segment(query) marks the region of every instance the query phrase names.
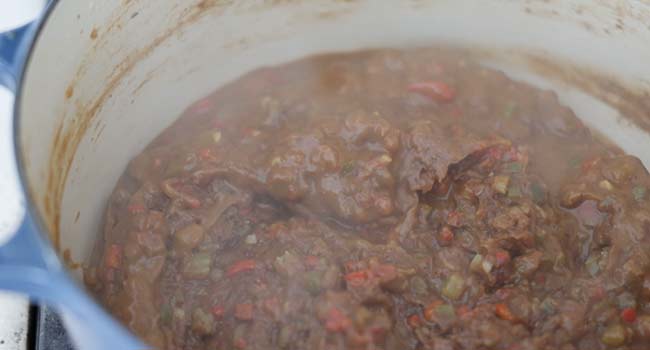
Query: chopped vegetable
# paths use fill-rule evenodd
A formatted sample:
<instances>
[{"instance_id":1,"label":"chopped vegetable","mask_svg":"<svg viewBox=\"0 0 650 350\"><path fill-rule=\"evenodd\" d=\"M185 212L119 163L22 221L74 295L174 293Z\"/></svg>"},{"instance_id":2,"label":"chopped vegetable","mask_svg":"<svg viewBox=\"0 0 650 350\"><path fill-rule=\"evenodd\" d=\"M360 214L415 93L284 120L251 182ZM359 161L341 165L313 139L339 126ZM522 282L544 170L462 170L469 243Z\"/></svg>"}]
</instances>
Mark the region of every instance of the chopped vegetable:
<instances>
[{"instance_id":1,"label":"chopped vegetable","mask_svg":"<svg viewBox=\"0 0 650 350\"><path fill-rule=\"evenodd\" d=\"M388 154L384 154L379 157L379 163L383 165L385 165L390 164L393 160Z\"/></svg>"},{"instance_id":2,"label":"chopped vegetable","mask_svg":"<svg viewBox=\"0 0 650 350\"><path fill-rule=\"evenodd\" d=\"M510 176L495 176L492 185L492 189L496 192L502 194L506 194L508 189L508 185L510 180Z\"/></svg>"},{"instance_id":3,"label":"chopped vegetable","mask_svg":"<svg viewBox=\"0 0 650 350\"><path fill-rule=\"evenodd\" d=\"M510 262L511 258L510 254L508 251L502 250L497 250L495 253L496 265L498 266L502 266Z\"/></svg>"},{"instance_id":4,"label":"chopped vegetable","mask_svg":"<svg viewBox=\"0 0 650 350\"><path fill-rule=\"evenodd\" d=\"M140 203L133 203L135 204L131 204L127 207L127 211L131 214L134 215L144 213L146 209L144 205Z\"/></svg>"},{"instance_id":5,"label":"chopped vegetable","mask_svg":"<svg viewBox=\"0 0 650 350\"><path fill-rule=\"evenodd\" d=\"M441 230L439 235L441 243L446 244L451 243L449 242L453 241L454 236L453 232L449 226L444 226Z\"/></svg>"},{"instance_id":6,"label":"chopped vegetable","mask_svg":"<svg viewBox=\"0 0 650 350\"><path fill-rule=\"evenodd\" d=\"M545 202L546 198L546 192L543 186L536 182L534 182L530 184L530 188L532 200L537 204L541 204Z\"/></svg>"},{"instance_id":7,"label":"chopped vegetable","mask_svg":"<svg viewBox=\"0 0 650 350\"><path fill-rule=\"evenodd\" d=\"M640 202L644 200L646 196L647 191L646 187L642 186L635 186L632 190L633 198L638 202Z\"/></svg>"},{"instance_id":8,"label":"chopped vegetable","mask_svg":"<svg viewBox=\"0 0 650 350\"><path fill-rule=\"evenodd\" d=\"M465 290L466 286L465 281L461 275L457 274L452 274L447 280L445 284L442 289L441 294L447 298L452 300L458 300Z\"/></svg>"},{"instance_id":9,"label":"chopped vegetable","mask_svg":"<svg viewBox=\"0 0 650 350\"><path fill-rule=\"evenodd\" d=\"M621 315L621 319L626 322L629 323L633 323L635 322L637 318L637 314L635 309L633 308L626 308L622 310Z\"/></svg>"},{"instance_id":10,"label":"chopped vegetable","mask_svg":"<svg viewBox=\"0 0 650 350\"><path fill-rule=\"evenodd\" d=\"M200 308L195 308L192 314L192 322L191 327L194 332L202 336L211 335L215 330L215 321L213 315L204 311Z\"/></svg>"},{"instance_id":11,"label":"chopped vegetable","mask_svg":"<svg viewBox=\"0 0 650 350\"><path fill-rule=\"evenodd\" d=\"M473 312L467 305L462 305L457 309L456 313L460 319L468 319L472 316Z\"/></svg>"},{"instance_id":12,"label":"chopped vegetable","mask_svg":"<svg viewBox=\"0 0 650 350\"><path fill-rule=\"evenodd\" d=\"M556 310L557 310L556 305L556 303L552 298L548 297L541 302L540 307L544 314L549 315L555 314Z\"/></svg>"},{"instance_id":13,"label":"chopped vegetable","mask_svg":"<svg viewBox=\"0 0 650 350\"><path fill-rule=\"evenodd\" d=\"M353 161L349 161L342 166L341 171L341 175L345 176L346 175L350 174L355 168L356 167L356 163Z\"/></svg>"},{"instance_id":14,"label":"chopped vegetable","mask_svg":"<svg viewBox=\"0 0 650 350\"><path fill-rule=\"evenodd\" d=\"M198 253L191 256L186 260L182 270L183 276L193 279L203 279L209 277L212 261L212 256L207 253Z\"/></svg>"},{"instance_id":15,"label":"chopped vegetable","mask_svg":"<svg viewBox=\"0 0 650 350\"><path fill-rule=\"evenodd\" d=\"M494 265L492 262L487 259L483 259L483 261L481 265L483 270L486 274L489 274L491 271Z\"/></svg>"},{"instance_id":16,"label":"chopped vegetable","mask_svg":"<svg viewBox=\"0 0 650 350\"><path fill-rule=\"evenodd\" d=\"M418 276L415 276L410 279L410 283L409 284L411 288L412 292L418 295L426 295L428 292L428 287L426 282L423 278Z\"/></svg>"},{"instance_id":17,"label":"chopped vegetable","mask_svg":"<svg viewBox=\"0 0 650 350\"><path fill-rule=\"evenodd\" d=\"M456 318L456 312L453 306L449 304L443 304L436 307L436 315L441 319L448 320L448 321L452 320Z\"/></svg>"},{"instance_id":18,"label":"chopped vegetable","mask_svg":"<svg viewBox=\"0 0 650 350\"><path fill-rule=\"evenodd\" d=\"M195 224L191 224L181 229L175 233L174 238L174 248L178 250L185 251L191 250L195 248L203 241L205 232L204 228L200 225Z\"/></svg>"},{"instance_id":19,"label":"chopped vegetable","mask_svg":"<svg viewBox=\"0 0 650 350\"><path fill-rule=\"evenodd\" d=\"M168 303L164 303L161 305L160 322L164 325L170 325L172 320L172 307Z\"/></svg>"},{"instance_id":20,"label":"chopped vegetable","mask_svg":"<svg viewBox=\"0 0 650 350\"><path fill-rule=\"evenodd\" d=\"M254 307L253 304L249 303L243 303L239 304L236 304L235 306L234 317L240 320L248 321L253 319L253 311Z\"/></svg>"},{"instance_id":21,"label":"chopped vegetable","mask_svg":"<svg viewBox=\"0 0 650 350\"><path fill-rule=\"evenodd\" d=\"M349 286L352 287L359 287L365 284L369 277L368 272L367 270L363 270L359 271L351 272L345 275L344 278Z\"/></svg>"},{"instance_id":22,"label":"chopped vegetable","mask_svg":"<svg viewBox=\"0 0 650 350\"><path fill-rule=\"evenodd\" d=\"M212 133L212 139L214 143L219 143L222 137L222 133L221 132L217 130Z\"/></svg>"},{"instance_id":23,"label":"chopped vegetable","mask_svg":"<svg viewBox=\"0 0 650 350\"><path fill-rule=\"evenodd\" d=\"M586 260L585 265L587 272L593 277L595 277L600 271L600 260L598 256L596 255L592 255Z\"/></svg>"},{"instance_id":24,"label":"chopped vegetable","mask_svg":"<svg viewBox=\"0 0 650 350\"><path fill-rule=\"evenodd\" d=\"M277 156L277 157L272 158L271 162L271 166L275 166L280 164L282 161L281 157Z\"/></svg>"},{"instance_id":25,"label":"chopped vegetable","mask_svg":"<svg viewBox=\"0 0 650 350\"><path fill-rule=\"evenodd\" d=\"M422 325L422 321L420 316L416 314L415 314L408 316L407 322L410 327L415 328L419 327Z\"/></svg>"},{"instance_id":26,"label":"chopped vegetable","mask_svg":"<svg viewBox=\"0 0 650 350\"><path fill-rule=\"evenodd\" d=\"M577 168L582 166L583 160L581 156L573 156L569 158L568 164L570 168Z\"/></svg>"},{"instance_id":27,"label":"chopped vegetable","mask_svg":"<svg viewBox=\"0 0 650 350\"><path fill-rule=\"evenodd\" d=\"M224 307L220 305L215 305L211 310L212 315L217 318L221 318L223 317L225 313L225 309Z\"/></svg>"},{"instance_id":28,"label":"chopped vegetable","mask_svg":"<svg viewBox=\"0 0 650 350\"><path fill-rule=\"evenodd\" d=\"M317 267L320 263L320 258L316 256L312 255L310 255L305 257L305 265L312 269Z\"/></svg>"},{"instance_id":29,"label":"chopped vegetable","mask_svg":"<svg viewBox=\"0 0 650 350\"><path fill-rule=\"evenodd\" d=\"M523 168L523 164L520 162L508 162L503 165L503 170L509 173L518 173L522 172Z\"/></svg>"},{"instance_id":30,"label":"chopped vegetable","mask_svg":"<svg viewBox=\"0 0 650 350\"><path fill-rule=\"evenodd\" d=\"M247 343L245 339L241 338L236 338L233 345L238 349L244 349L247 347Z\"/></svg>"},{"instance_id":31,"label":"chopped vegetable","mask_svg":"<svg viewBox=\"0 0 650 350\"><path fill-rule=\"evenodd\" d=\"M430 81L428 82L421 82L412 84L408 86L408 91L417 93L424 96L428 97L438 102L450 102L454 100L456 95L455 90L445 83L440 81Z\"/></svg>"},{"instance_id":32,"label":"chopped vegetable","mask_svg":"<svg viewBox=\"0 0 650 350\"><path fill-rule=\"evenodd\" d=\"M607 180L603 180L599 182L599 187L604 190L608 191L612 191L614 188L612 184Z\"/></svg>"},{"instance_id":33,"label":"chopped vegetable","mask_svg":"<svg viewBox=\"0 0 650 350\"><path fill-rule=\"evenodd\" d=\"M500 318L504 320L511 321L515 321L516 319L514 315L512 313L510 309L506 304L500 303L495 305L495 314Z\"/></svg>"},{"instance_id":34,"label":"chopped vegetable","mask_svg":"<svg viewBox=\"0 0 650 350\"><path fill-rule=\"evenodd\" d=\"M257 244L257 237L255 234L251 234L247 236L246 235L245 242L246 244L253 245Z\"/></svg>"},{"instance_id":35,"label":"chopped vegetable","mask_svg":"<svg viewBox=\"0 0 650 350\"><path fill-rule=\"evenodd\" d=\"M246 339L248 335L248 327L244 324L238 324L234 329L232 338L234 347L241 350L246 348L248 345Z\"/></svg>"},{"instance_id":36,"label":"chopped vegetable","mask_svg":"<svg viewBox=\"0 0 650 350\"><path fill-rule=\"evenodd\" d=\"M115 244L111 244L106 251L105 256L105 265L110 268L116 269L120 268L122 261L122 246Z\"/></svg>"},{"instance_id":37,"label":"chopped vegetable","mask_svg":"<svg viewBox=\"0 0 650 350\"><path fill-rule=\"evenodd\" d=\"M639 316L637 321L636 328L638 330L638 334L643 338L646 339L650 339L650 315L643 315Z\"/></svg>"},{"instance_id":38,"label":"chopped vegetable","mask_svg":"<svg viewBox=\"0 0 650 350\"><path fill-rule=\"evenodd\" d=\"M625 291L616 296L616 301L618 305L621 309L630 308L636 308L637 304L636 298L635 295L627 291Z\"/></svg>"},{"instance_id":39,"label":"chopped vegetable","mask_svg":"<svg viewBox=\"0 0 650 350\"><path fill-rule=\"evenodd\" d=\"M180 323L184 323L186 320L186 314L184 309L180 307L174 307L172 313L172 318L174 322Z\"/></svg>"},{"instance_id":40,"label":"chopped vegetable","mask_svg":"<svg viewBox=\"0 0 650 350\"><path fill-rule=\"evenodd\" d=\"M483 262L483 256L480 254L476 254L470 263L470 269L472 272L479 273L483 273L483 266L482 268Z\"/></svg>"},{"instance_id":41,"label":"chopped vegetable","mask_svg":"<svg viewBox=\"0 0 650 350\"><path fill-rule=\"evenodd\" d=\"M508 102L504 110L503 115L504 118L509 119L513 117L514 113L518 106L517 102L511 101L509 102Z\"/></svg>"},{"instance_id":42,"label":"chopped vegetable","mask_svg":"<svg viewBox=\"0 0 650 350\"><path fill-rule=\"evenodd\" d=\"M429 321L433 321L435 318L436 314L436 310L439 306L443 304L443 302L439 300L436 300L429 304L424 310L424 318Z\"/></svg>"},{"instance_id":43,"label":"chopped vegetable","mask_svg":"<svg viewBox=\"0 0 650 350\"><path fill-rule=\"evenodd\" d=\"M343 331L351 326L352 322L346 315L341 312L338 308L332 307L329 311L326 318L325 325L326 329L331 332L339 332Z\"/></svg>"},{"instance_id":44,"label":"chopped vegetable","mask_svg":"<svg viewBox=\"0 0 650 350\"><path fill-rule=\"evenodd\" d=\"M290 277L295 275L299 271L303 270L303 264L300 258L293 253L289 251L285 251L283 255L276 258L274 263L274 267L277 272L286 277Z\"/></svg>"},{"instance_id":45,"label":"chopped vegetable","mask_svg":"<svg viewBox=\"0 0 650 350\"><path fill-rule=\"evenodd\" d=\"M227 277L232 277L243 272L250 271L254 270L256 267L256 261L251 259L245 259L247 260L242 260L238 262L237 262L229 267L226 273Z\"/></svg>"},{"instance_id":46,"label":"chopped vegetable","mask_svg":"<svg viewBox=\"0 0 650 350\"><path fill-rule=\"evenodd\" d=\"M303 279L303 285L306 290L312 295L316 296L321 292L322 288L321 281L323 277L323 273L319 271L309 271L304 274Z\"/></svg>"},{"instance_id":47,"label":"chopped vegetable","mask_svg":"<svg viewBox=\"0 0 650 350\"><path fill-rule=\"evenodd\" d=\"M448 213L446 223L447 221L447 224L453 227L459 227L462 225L461 218L462 220L462 215L459 211L455 210L453 210Z\"/></svg>"},{"instance_id":48,"label":"chopped vegetable","mask_svg":"<svg viewBox=\"0 0 650 350\"><path fill-rule=\"evenodd\" d=\"M372 318L372 313L365 307L358 307L354 313L354 325L360 329L364 328Z\"/></svg>"},{"instance_id":49,"label":"chopped vegetable","mask_svg":"<svg viewBox=\"0 0 650 350\"><path fill-rule=\"evenodd\" d=\"M278 346L283 349L289 347L292 342L292 336L294 332L292 331L292 327L288 325L283 325L281 329L280 330L278 337Z\"/></svg>"},{"instance_id":50,"label":"chopped vegetable","mask_svg":"<svg viewBox=\"0 0 650 350\"><path fill-rule=\"evenodd\" d=\"M512 184L511 184L508 189L508 193L507 194L509 198L518 198L522 197L522 192L520 187L518 186L520 185Z\"/></svg>"},{"instance_id":51,"label":"chopped vegetable","mask_svg":"<svg viewBox=\"0 0 650 350\"><path fill-rule=\"evenodd\" d=\"M626 338L626 333L625 329L622 325L618 324L612 324L605 329L601 337L601 342L606 345L611 346L620 346L625 344Z\"/></svg>"}]
</instances>

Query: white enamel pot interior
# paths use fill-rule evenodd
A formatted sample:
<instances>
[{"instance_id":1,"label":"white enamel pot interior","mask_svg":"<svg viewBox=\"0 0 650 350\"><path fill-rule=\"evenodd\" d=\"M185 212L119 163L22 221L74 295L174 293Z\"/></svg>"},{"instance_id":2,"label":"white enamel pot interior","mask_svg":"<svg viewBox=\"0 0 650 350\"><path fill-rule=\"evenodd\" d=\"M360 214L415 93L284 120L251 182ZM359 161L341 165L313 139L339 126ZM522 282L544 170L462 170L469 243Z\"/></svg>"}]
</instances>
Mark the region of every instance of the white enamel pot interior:
<instances>
[{"instance_id":1,"label":"white enamel pot interior","mask_svg":"<svg viewBox=\"0 0 650 350\"><path fill-rule=\"evenodd\" d=\"M23 176L38 216L42 219L60 253L67 251L72 262L86 262L100 233L106 200L128 161L174 120L192 102L256 67L277 64L316 53L355 50L366 48L426 46L448 44L472 49L480 54L486 64L498 67L517 79L557 91L561 101L572 107L583 121L650 165L650 139L644 129L650 121L643 108L620 108L625 98L645 96L650 90L650 6L639 1L587 1L428 0L397 1L393 0L337 1L331 0L279 1L153 0L109 1L68 0L57 2L41 30L29 59L20 94L18 141ZM80 277L80 268L70 270Z\"/></svg>"}]
</instances>

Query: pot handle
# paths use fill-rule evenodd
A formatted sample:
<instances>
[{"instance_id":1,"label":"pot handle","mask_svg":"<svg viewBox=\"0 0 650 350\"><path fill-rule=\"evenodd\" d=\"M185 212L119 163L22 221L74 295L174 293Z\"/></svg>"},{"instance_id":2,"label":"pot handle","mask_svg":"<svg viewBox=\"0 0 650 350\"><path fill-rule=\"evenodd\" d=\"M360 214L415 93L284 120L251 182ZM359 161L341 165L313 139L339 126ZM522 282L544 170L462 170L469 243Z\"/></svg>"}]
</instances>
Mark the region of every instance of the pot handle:
<instances>
[{"instance_id":1,"label":"pot handle","mask_svg":"<svg viewBox=\"0 0 650 350\"><path fill-rule=\"evenodd\" d=\"M44 302L54 306L61 311L69 332L77 348L84 349L112 350L116 349L133 350L141 350L149 348L129 332L99 307L68 275L54 251L41 236L30 213L28 209L18 229L6 243L0 246L0 288L26 295L36 302ZM36 21L21 27L0 34L0 86L4 86L15 93L29 47L36 31Z\"/></svg>"},{"instance_id":2,"label":"pot handle","mask_svg":"<svg viewBox=\"0 0 650 350\"><path fill-rule=\"evenodd\" d=\"M24 59L27 53L27 48L31 40L26 39L33 37L37 25L33 22L0 34L0 84L6 87L12 91L16 91L17 82L19 79L19 75L23 67Z\"/></svg>"},{"instance_id":3,"label":"pot handle","mask_svg":"<svg viewBox=\"0 0 650 350\"><path fill-rule=\"evenodd\" d=\"M0 288L26 294L37 301L47 303L55 306L60 310L73 340L79 349L115 350L113 349L140 350L149 348L130 333L106 313L68 276L54 252L41 238L29 212L14 236L4 245L0 247Z\"/></svg>"}]
</instances>

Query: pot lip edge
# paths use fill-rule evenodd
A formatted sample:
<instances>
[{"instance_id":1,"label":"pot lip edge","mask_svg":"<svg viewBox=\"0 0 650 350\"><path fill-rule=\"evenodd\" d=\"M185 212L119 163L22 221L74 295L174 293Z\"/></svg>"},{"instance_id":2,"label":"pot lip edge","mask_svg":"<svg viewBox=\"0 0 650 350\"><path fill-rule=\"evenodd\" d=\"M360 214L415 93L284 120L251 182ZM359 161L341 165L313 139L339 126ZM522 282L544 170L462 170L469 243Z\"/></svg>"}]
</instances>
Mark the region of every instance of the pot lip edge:
<instances>
[{"instance_id":1,"label":"pot lip edge","mask_svg":"<svg viewBox=\"0 0 650 350\"><path fill-rule=\"evenodd\" d=\"M35 203L35 194L29 183L25 166L26 162L20 140L21 122L21 104L24 94L24 86L26 77L26 73L32 59L36 45L52 14L60 3L60 0L48 0L41 14L32 24L32 33L28 34L26 41L21 48L23 56L17 76L15 93L13 105L13 115L11 116L13 124L12 129L14 162L15 163L21 190L24 194L25 218L31 218L35 226L42 241L46 242L47 247L54 252L51 239L49 238L47 226L45 225L42 214ZM56 255L57 259L62 263L57 252Z\"/></svg>"}]
</instances>

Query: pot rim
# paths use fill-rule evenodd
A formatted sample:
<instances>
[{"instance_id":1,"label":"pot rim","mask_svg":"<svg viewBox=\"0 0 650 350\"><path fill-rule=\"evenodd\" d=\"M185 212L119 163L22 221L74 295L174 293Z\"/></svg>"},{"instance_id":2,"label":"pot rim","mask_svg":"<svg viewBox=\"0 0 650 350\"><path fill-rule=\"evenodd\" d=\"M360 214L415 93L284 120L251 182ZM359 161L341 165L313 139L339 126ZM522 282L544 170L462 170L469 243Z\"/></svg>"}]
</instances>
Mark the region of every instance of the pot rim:
<instances>
[{"instance_id":1,"label":"pot rim","mask_svg":"<svg viewBox=\"0 0 650 350\"><path fill-rule=\"evenodd\" d=\"M48 0L41 14L29 25L33 28L23 39L19 45L16 54L20 59L16 76L16 85L12 119L13 123L12 133L14 150L13 150L16 167L21 188L24 194L25 199L25 215L31 214L31 218L41 239L47 242L47 247L53 251L54 249L42 214L35 203L35 194L29 183L27 176L26 161L20 140L21 128L21 107L24 94L24 87L26 76L26 72L31 62L37 42L40 36L60 1L58 0ZM56 252L57 259L61 260Z\"/></svg>"}]
</instances>

